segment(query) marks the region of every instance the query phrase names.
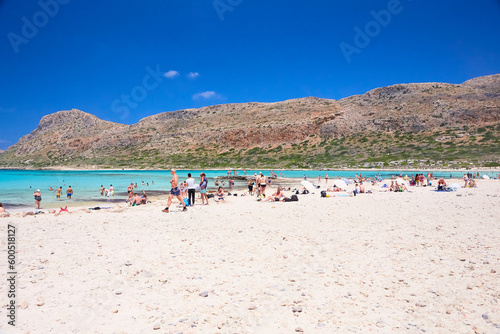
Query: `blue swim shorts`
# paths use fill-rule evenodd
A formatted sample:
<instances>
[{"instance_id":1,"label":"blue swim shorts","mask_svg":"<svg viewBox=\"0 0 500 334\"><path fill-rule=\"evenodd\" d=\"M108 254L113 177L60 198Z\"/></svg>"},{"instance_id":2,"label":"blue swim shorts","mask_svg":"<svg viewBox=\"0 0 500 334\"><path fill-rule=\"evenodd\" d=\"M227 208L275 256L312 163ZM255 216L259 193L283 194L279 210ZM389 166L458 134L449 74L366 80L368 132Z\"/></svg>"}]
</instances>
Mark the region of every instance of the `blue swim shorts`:
<instances>
[{"instance_id":1,"label":"blue swim shorts","mask_svg":"<svg viewBox=\"0 0 500 334\"><path fill-rule=\"evenodd\" d=\"M171 195L176 196L180 196L180 191L179 187L174 187L176 188L172 188L170 192Z\"/></svg>"}]
</instances>

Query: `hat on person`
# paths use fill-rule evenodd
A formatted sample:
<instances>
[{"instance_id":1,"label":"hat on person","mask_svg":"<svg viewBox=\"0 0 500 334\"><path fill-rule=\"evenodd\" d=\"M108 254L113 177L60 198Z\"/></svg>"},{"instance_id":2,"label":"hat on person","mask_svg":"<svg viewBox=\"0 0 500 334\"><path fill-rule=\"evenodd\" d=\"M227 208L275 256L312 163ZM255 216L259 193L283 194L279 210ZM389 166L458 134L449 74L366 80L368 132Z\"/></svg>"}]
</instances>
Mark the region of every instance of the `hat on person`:
<instances>
[{"instance_id":1,"label":"hat on person","mask_svg":"<svg viewBox=\"0 0 500 334\"><path fill-rule=\"evenodd\" d=\"M40 192L40 189L35 190L38 192Z\"/></svg>"}]
</instances>

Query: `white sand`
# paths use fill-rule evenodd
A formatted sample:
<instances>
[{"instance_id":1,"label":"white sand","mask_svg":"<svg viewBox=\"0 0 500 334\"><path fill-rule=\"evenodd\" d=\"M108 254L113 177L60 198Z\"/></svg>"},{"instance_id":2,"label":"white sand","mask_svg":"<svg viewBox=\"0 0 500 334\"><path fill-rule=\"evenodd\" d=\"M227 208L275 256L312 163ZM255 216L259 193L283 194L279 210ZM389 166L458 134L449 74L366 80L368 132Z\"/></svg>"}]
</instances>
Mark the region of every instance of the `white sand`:
<instances>
[{"instance_id":1,"label":"white sand","mask_svg":"<svg viewBox=\"0 0 500 334\"><path fill-rule=\"evenodd\" d=\"M17 333L285 333L379 332L383 333L404 331L438 333L500 333L500 214L500 180L478 180L478 189L462 189L452 193L435 193L429 188L412 188L413 193L375 193L343 198L320 198L319 193L299 196L299 203L261 203L250 197L230 197L226 204L197 205L184 214L176 208L169 214L161 213L165 200L133 208L55 215L1 218L3 258L0 262L3 275L7 272L6 231L8 222L17 226L18 292ZM0 328L8 333L15 332L7 325L6 310L4 306L0 312ZM6 301L6 285L2 284L1 299Z\"/></svg>"}]
</instances>

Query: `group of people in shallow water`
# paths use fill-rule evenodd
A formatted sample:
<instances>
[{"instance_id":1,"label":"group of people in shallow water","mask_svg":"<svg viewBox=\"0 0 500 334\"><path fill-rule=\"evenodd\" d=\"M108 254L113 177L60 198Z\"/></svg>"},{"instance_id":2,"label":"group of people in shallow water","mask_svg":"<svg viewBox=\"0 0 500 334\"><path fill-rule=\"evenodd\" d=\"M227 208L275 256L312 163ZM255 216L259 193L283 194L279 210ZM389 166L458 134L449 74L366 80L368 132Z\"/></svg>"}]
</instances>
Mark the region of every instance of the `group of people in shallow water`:
<instances>
[{"instance_id":1,"label":"group of people in shallow water","mask_svg":"<svg viewBox=\"0 0 500 334\"><path fill-rule=\"evenodd\" d=\"M37 210L39 210L41 206L42 196L41 190L37 189L33 194L35 202L35 206ZM62 186L55 189L51 186L48 190L56 193L56 198L58 201L61 197L62 190ZM66 193L67 199L71 199L73 195L73 188L69 185L66 191Z\"/></svg>"},{"instance_id":2,"label":"group of people in shallow water","mask_svg":"<svg viewBox=\"0 0 500 334\"><path fill-rule=\"evenodd\" d=\"M200 174L200 181L198 184L189 172L188 177L184 182L180 182L175 169L170 170L172 177L171 182L171 188L167 202L167 206L161 211L168 213L172 202L173 198L177 198L183 207L182 211L187 211L187 207L195 205L195 193L199 189L202 205L209 205L207 190L208 186L208 180L204 172ZM282 188L278 187L271 195L266 196L266 190L272 183L272 178L278 177L273 171L268 179L261 171L259 174L255 173L253 178L248 178L248 195L253 196L257 196L259 201L265 202L274 201L286 201L290 199L285 196ZM433 173L427 173L427 176L421 173L409 176L398 175L406 182L394 179L398 176L393 175L388 191L398 192L409 191L408 185L415 186L429 186L434 178ZM132 182L127 188L128 196L126 202L132 206L143 205L149 203L147 195L143 188L142 194L133 191L137 187L137 183ZM355 185L353 195L369 192L365 190L364 182L369 182L373 185L382 180L380 173L372 178L357 173L354 179ZM210 195L217 202L224 201L226 193L223 187L225 181L216 179L215 184L217 191ZM479 177L479 173L467 173L463 175L464 187L477 187L474 177ZM99 189L100 195L109 198L114 197L115 190L112 184L108 189L102 185ZM41 206L42 194L39 188L33 194L37 211ZM60 199L62 194L62 187L55 188L51 187L48 190L56 193L56 199ZM332 188L327 189L328 192L342 192L346 190L334 184ZM439 179L437 186L438 190L447 188L444 179ZM71 199L73 195L73 190L70 185L66 191L67 199ZM229 178L228 183L230 190L234 185L234 181ZM326 173L324 179L327 184L330 177ZM149 186L149 182L142 181L143 186ZM2 204L0 207L0 213L5 212ZM321 183L321 176L318 176L318 183ZM234 172L227 175L238 175ZM280 172L280 177L285 175ZM303 179L307 179L305 175ZM150 182L154 185L154 181Z\"/></svg>"}]
</instances>

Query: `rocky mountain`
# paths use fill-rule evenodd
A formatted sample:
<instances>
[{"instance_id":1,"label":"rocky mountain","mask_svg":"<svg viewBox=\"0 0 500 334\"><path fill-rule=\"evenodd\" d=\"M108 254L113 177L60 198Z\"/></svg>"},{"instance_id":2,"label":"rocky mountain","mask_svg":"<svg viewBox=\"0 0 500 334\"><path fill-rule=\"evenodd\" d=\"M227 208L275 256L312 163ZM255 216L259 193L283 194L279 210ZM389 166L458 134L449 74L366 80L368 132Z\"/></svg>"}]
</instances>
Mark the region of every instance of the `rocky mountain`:
<instances>
[{"instance_id":1,"label":"rocky mountain","mask_svg":"<svg viewBox=\"0 0 500 334\"><path fill-rule=\"evenodd\" d=\"M217 167L325 168L402 165L407 166L430 165L468 166L473 165L500 166L500 74L472 79L459 85L440 83L401 84L374 89L364 94L337 100L309 97L273 103L248 103L217 105L203 108L166 112L145 118L132 126L105 121L79 110L60 111L42 118L38 127L4 152L0 152L0 167L17 167L36 168L60 166L86 168L168 168L172 166L196 168Z\"/></svg>"}]
</instances>

